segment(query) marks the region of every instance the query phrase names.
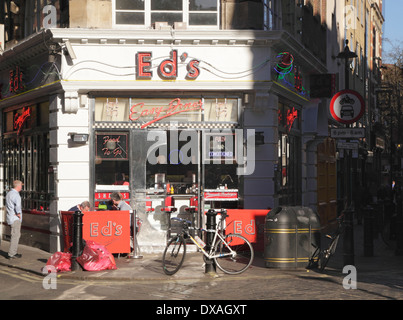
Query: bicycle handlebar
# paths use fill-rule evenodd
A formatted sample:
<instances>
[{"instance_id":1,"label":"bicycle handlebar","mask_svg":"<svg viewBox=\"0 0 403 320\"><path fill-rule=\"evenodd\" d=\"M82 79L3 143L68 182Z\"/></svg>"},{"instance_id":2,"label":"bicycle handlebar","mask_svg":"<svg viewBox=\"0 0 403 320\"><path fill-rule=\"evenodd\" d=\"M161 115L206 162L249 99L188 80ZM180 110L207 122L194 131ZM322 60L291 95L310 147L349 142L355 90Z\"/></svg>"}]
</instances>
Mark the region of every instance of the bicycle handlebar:
<instances>
[{"instance_id":1,"label":"bicycle handlebar","mask_svg":"<svg viewBox=\"0 0 403 320\"><path fill-rule=\"evenodd\" d=\"M176 217L172 217L171 220L179 221L180 222L185 222L190 225L191 225L192 222L189 220L181 218Z\"/></svg>"}]
</instances>

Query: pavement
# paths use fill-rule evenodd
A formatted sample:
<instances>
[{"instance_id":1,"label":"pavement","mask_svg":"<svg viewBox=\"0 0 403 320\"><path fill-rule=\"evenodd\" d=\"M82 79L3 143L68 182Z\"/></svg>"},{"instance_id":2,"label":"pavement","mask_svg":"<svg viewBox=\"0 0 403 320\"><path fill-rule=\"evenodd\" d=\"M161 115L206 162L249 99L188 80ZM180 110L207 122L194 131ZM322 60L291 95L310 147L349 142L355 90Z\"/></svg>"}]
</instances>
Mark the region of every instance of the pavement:
<instances>
[{"instance_id":1,"label":"pavement","mask_svg":"<svg viewBox=\"0 0 403 320\"><path fill-rule=\"evenodd\" d=\"M94 281L98 280L109 281L136 281L140 280L159 281L190 279L199 279L203 277L217 277L222 275L217 269L217 273L205 273L202 254L197 252L191 252L186 255L183 267L175 275L171 276L165 275L162 269L162 253L154 254L143 254L143 258L137 259L122 257L115 259L117 270L107 270L95 272L81 270L58 273L58 277L65 279L88 280ZM374 240L374 255L370 257L363 256L363 226L354 224L355 253L354 258L354 265L361 274L376 274L378 279L391 279L392 274L394 279L399 278L399 283L403 281L403 256L396 256L393 248L388 247L379 236ZM52 254L37 248L19 244L19 252L23 258L15 259L7 259L7 253L9 246L9 241L2 240L0 246L0 265L43 276L42 269ZM251 268L242 274L242 279L257 279L268 275L274 270L265 267L263 253L257 251ZM330 261L326 270L333 271L342 276L343 262L343 239L340 239L336 254ZM283 268L275 272L282 273Z\"/></svg>"}]
</instances>

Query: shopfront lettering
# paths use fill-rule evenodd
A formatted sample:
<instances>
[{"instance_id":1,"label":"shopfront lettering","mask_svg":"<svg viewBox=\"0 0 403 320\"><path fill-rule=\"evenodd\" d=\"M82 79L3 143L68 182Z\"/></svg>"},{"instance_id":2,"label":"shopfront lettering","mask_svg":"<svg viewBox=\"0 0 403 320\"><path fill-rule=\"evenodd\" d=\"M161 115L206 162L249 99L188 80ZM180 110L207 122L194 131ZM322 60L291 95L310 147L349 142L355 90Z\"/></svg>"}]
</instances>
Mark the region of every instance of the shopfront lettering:
<instances>
[{"instance_id":1,"label":"shopfront lettering","mask_svg":"<svg viewBox=\"0 0 403 320\"><path fill-rule=\"evenodd\" d=\"M141 126L142 129L148 126L153 123L165 118L167 118L180 113L192 111L196 111L203 110L203 103L201 99L197 102L183 103L180 98L176 98L169 102L168 106L156 107L146 107L144 102L137 103L131 106L129 117L130 121L138 121L145 117L153 117L153 119L147 122Z\"/></svg>"},{"instance_id":2,"label":"shopfront lettering","mask_svg":"<svg viewBox=\"0 0 403 320\"><path fill-rule=\"evenodd\" d=\"M20 134L21 131L23 126L27 119L28 118L31 116L31 108L27 107L26 110L24 107L21 114L17 113L15 114L14 119L14 130L17 130L17 134Z\"/></svg>"},{"instance_id":3,"label":"shopfront lettering","mask_svg":"<svg viewBox=\"0 0 403 320\"><path fill-rule=\"evenodd\" d=\"M176 80L178 76L178 54L177 50L172 50L170 54L170 58L164 60L159 64L157 68L157 72L160 77L165 80ZM153 75L151 59L152 59L152 52L138 52L136 55L136 78L139 80L148 80L152 79ZM185 79L189 80L193 80L197 79L200 74L200 70L199 65L200 61L196 59L192 59L186 66L187 72ZM181 61L185 61L188 56L187 53L183 53L181 57Z\"/></svg>"},{"instance_id":4,"label":"shopfront lettering","mask_svg":"<svg viewBox=\"0 0 403 320\"><path fill-rule=\"evenodd\" d=\"M9 71L9 92L12 93L16 93L21 90L24 89L23 78L23 73L20 68L20 67L16 66L15 69Z\"/></svg>"},{"instance_id":5,"label":"shopfront lettering","mask_svg":"<svg viewBox=\"0 0 403 320\"><path fill-rule=\"evenodd\" d=\"M105 147L103 148L102 149L103 154L106 156L120 157L121 156L123 152L121 148L120 147L120 136L116 137L118 138L113 138L109 136L104 136L103 138Z\"/></svg>"},{"instance_id":6,"label":"shopfront lettering","mask_svg":"<svg viewBox=\"0 0 403 320\"><path fill-rule=\"evenodd\" d=\"M96 158L103 159L126 160L128 156L127 153L127 134L97 134L96 139Z\"/></svg>"},{"instance_id":7,"label":"shopfront lettering","mask_svg":"<svg viewBox=\"0 0 403 320\"><path fill-rule=\"evenodd\" d=\"M234 233L236 234L240 234L255 235L256 233L256 224L255 220L250 220L250 223L246 224L245 228L244 225L247 222L245 221L234 221Z\"/></svg>"},{"instance_id":8,"label":"shopfront lettering","mask_svg":"<svg viewBox=\"0 0 403 320\"><path fill-rule=\"evenodd\" d=\"M107 225L100 227L98 222L94 222L90 224L90 236L93 237L97 237L101 235L105 237L120 236L122 235L122 225L119 225L115 222L111 221L107 221Z\"/></svg>"}]
</instances>

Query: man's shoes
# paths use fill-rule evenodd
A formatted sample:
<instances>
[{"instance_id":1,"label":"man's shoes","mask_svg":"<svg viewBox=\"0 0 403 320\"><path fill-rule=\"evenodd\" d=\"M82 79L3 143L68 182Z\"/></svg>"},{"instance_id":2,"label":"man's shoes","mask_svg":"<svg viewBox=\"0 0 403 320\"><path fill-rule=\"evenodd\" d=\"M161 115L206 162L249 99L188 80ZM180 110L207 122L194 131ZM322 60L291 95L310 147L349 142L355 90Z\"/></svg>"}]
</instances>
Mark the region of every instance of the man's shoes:
<instances>
[{"instance_id":1,"label":"man's shoes","mask_svg":"<svg viewBox=\"0 0 403 320\"><path fill-rule=\"evenodd\" d=\"M15 259L20 258L23 256L20 254L16 254L12 256L9 256L6 258L11 259Z\"/></svg>"}]
</instances>

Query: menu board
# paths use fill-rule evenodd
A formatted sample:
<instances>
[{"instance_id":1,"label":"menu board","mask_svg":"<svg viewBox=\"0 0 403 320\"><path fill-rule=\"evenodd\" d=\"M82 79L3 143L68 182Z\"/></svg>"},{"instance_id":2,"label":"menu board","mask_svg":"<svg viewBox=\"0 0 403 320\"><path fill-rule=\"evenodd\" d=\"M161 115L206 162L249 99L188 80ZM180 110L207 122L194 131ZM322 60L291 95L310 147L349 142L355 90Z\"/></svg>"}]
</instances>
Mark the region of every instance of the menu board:
<instances>
[{"instance_id":1,"label":"menu board","mask_svg":"<svg viewBox=\"0 0 403 320\"><path fill-rule=\"evenodd\" d=\"M106 160L128 160L128 133L121 134L117 133L103 133L96 135L96 158Z\"/></svg>"}]
</instances>

